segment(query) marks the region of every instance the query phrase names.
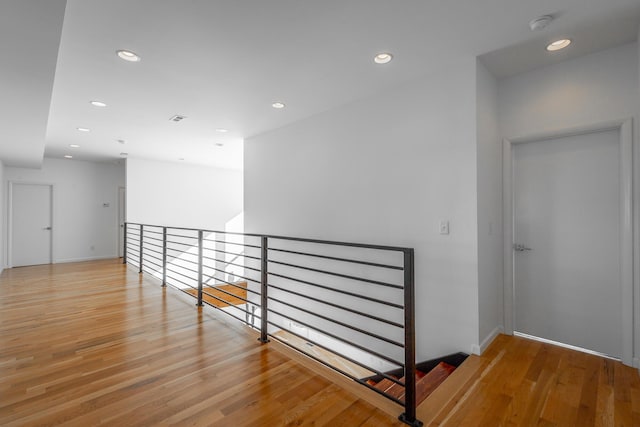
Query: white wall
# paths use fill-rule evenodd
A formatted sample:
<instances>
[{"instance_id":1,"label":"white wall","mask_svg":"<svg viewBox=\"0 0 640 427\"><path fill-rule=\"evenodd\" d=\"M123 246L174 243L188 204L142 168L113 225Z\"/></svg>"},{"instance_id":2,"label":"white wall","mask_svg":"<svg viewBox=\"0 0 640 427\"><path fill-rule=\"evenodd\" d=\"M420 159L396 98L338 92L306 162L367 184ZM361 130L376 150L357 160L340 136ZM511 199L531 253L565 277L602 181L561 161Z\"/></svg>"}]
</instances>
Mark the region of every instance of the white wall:
<instances>
[{"instance_id":1,"label":"white wall","mask_svg":"<svg viewBox=\"0 0 640 427\"><path fill-rule=\"evenodd\" d=\"M45 158L41 169L33 169L6 167L4 171L4 192L8 187L8 182L16 182L53 184L53 263L117 257L118 233L117 213L118 187L124 185L124 167L120 165ZM109 207L104 207L103 203L108 203Z\"/></svg>"},{"instance_id":2,"label":"white wall","mask_svg":"<svg viewBox=\"0 0 640 427\"><path fill-rule=\"evenodd\" d=\"M638 257L640 246L638 230L640 207L639 179L640 159L638 155L638 123L640 107L639 74L639 55L637 43L632 43L581 57L519 75L500 82L498 86L499 124L503 137L509 138L594 124L631 117L634 119L635 185L634 195L635 253L634 292L635 296L635 363L639 363L640 349L640 300L637 296L640 292Z\"/></svg>"},{"instance_id":3,"label":"white wall","mask_svg":"<svg viewBox=\"0 0 640 427\"><path fill-rule=\"evenodd\" d=\"M469 351L478 344L476 156L475 95L475 57L464 58L440 71L372 98L361 100L245 141L245 232L286 235L414 247L416 251L417 352L419 360L457 351ZM451 235L439 235L440 220L450 220Z\"/></svg>"},{"instance_id":4,"label":"white wall","mask_svg":"<svg viewBox=\"0 0 640 427\"><path fill-rule=\"evenodd\" d=\"M478 168L477 186L478 196L478 288L479 310L479 340L482 352L497 333L503 330L503 284L502 217L502 144L498 129L497 92L497 81L479 60L476 71L477 160Z\"/></svg>"},{"instance_id":5,"label":"white wall","mask_svg":"<svg viewBox=\"0 0 640 427\"><path fill-rule=\"evenodd\" d=\"M136 159L129 158L127 162L126 170L127 182L127 221L139 223L219 230L225 230L225 224L243 211L243 180L242 171L214 168L184 164Z\"/></svg>"}]
</instances>

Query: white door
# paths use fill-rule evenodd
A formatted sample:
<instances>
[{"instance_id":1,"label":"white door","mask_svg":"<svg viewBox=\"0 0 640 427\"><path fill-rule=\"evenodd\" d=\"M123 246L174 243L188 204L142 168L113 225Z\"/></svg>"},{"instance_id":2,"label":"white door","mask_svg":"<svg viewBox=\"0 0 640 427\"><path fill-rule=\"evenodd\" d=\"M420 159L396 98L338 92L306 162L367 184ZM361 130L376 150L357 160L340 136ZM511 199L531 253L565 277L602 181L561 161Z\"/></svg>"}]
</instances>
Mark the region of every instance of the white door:
<instances>
[{"instance_id":1,"label":"white door","mask_svg":"<svg viewBox=\"0 0 640 427\"><path fill-rule=\"evenodd\" d=\"M514 289L515 331L595 351L621 358L623 350L623 306L621 272L621 236L620 145L619 130L610 130L548 140L515 144L513 148L513 181L514 245L522 245L514 250Z\"/></svg>"},{"instance_id":2,"label":"white door","mask_svg":"<svg viewBox=\"0 0 640 427\"><path fill-rule=\"evenodd\" d=\"M51 185L27 184L20 184L12 183L11 191L11 263L13 267L51 263L52 224L51 220L52 190Z\"/></svg>"},{"instance_id":3,"label":"white door","mask_svg":"<svg viewBox=\"0 0 640 427\"><path fill-rule=\"evenodd\" d=\"M118 250L118 256L123 258L124 250L124 224L126 220L126 189L123 187L118 187L118 223L119 227Z\"/></svg>"}]
</instances>

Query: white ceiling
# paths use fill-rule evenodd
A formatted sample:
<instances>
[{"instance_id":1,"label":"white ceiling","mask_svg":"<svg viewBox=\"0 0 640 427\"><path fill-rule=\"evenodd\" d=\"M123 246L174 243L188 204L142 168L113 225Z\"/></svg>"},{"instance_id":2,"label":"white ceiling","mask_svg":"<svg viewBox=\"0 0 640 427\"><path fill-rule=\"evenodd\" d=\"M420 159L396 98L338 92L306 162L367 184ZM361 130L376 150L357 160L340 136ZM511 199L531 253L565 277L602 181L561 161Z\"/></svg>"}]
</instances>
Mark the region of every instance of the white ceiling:
<instances>
[{"instance_id":1,"label":"white ceiling","mask_svg":"<svg viewBox=\"0 0 640 427\"><path fill-rule=\"evenodd\" d=\"M424 74L461 56L498 52L483 56L483 60L497 76L509 75L570 56L571 52L553 57L544 54L544 43L557 33L574 37L574 54L582 54L634 39L640 22L639 0L474 0L439 1L413 0L284 0L188 1L144 0L67 0L59 52L56 47L64 1L3 0L0 7L3 40L11 40L42 62L26 68L4 56L14 44L2 42L2 90L11 89L2 109L29 106L36 110L50 108L45 139L41 119L22 112L20 121L3 122L0 158L7 164L32 165L41 163L43 147L46 156L57 157L72 153L75 159L113 161L124 151L131 157L202 164L235 168L242 168L242 140L391 87ZM533 17L551 13L558 17L543 33L532 33L527 24ZM116 49L135 50L143 61L129 64L115 57ZM394 53L394 61L383 66L373 64L372 55L383 50ZM58 54L52 97L50 83L53 76L50 58ZM180 124L168 121L175 113L187 116ZM109 105L105 108L92 107L89 100L102 100ZM273 101L282 101L288 106L280 111L270 107ZM34 67L43 71L36 78L23 71ZM24 146L31 147L20 159L12 154ZM4 74L22 77L20 81L7 82ZM76 127L90 127L90 133L77 132ZM30 16L25 16L26 4L33 5ZM225 135L215 131L216 127L230 129ZM71 149L68 144L79 144L81 148Z\"/></svg>"}]
</instances>

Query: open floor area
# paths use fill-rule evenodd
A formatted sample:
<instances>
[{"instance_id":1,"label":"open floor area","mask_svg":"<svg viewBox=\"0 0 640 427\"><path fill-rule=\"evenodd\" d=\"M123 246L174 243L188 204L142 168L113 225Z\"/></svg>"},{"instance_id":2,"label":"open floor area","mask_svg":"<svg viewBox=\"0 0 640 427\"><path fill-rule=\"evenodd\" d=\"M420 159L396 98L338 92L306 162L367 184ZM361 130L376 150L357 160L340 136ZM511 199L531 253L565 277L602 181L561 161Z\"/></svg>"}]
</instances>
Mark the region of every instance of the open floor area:
<instances>
[{"instance_id":1,"label":"open floor area","mask_svg":"<svg viewBox=\"0 0 640 427\"><path fill-rule=\"evenodd\" d=\"M260 344L255 332L210 307L197 308L189 295L144 279L117 260L100 261L5 269L0 278L0 426L57 425L103 425L126 426L173 425L254 426L342 425L347 426L402 426L392 414L399 406L372 404L370 391L361 386L330 382L324 368L310 369L313 363L295 355L278 343ZM428 426L627 426L640 425L640 379L636 370L611 360L521 338L500 335L482 356L470 356L418 409L418 417Z\"/></svg>"}]
</instances>

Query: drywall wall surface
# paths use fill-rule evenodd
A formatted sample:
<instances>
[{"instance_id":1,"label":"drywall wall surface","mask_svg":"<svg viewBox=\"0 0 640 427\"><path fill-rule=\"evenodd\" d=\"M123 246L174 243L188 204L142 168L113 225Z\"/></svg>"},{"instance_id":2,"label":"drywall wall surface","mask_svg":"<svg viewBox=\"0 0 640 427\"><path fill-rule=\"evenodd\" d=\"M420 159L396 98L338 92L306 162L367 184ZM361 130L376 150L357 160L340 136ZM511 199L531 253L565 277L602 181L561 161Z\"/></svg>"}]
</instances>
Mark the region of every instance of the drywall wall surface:
<instances>
[{"instance_id":1,"label":"drywall wall surface","mask_svg":"<svg viewBox=\"0 0 640 427\"><path fill-rule=\"evenodd\" d=\"M478 60L476 74L477 153L478 175L477 181L478 201L478 291L479 313L479 340L482 350L499 331L503 330L503 289L502 208L502 144L498 128L497 83L495 79L482 63Z\"/></svg>"},{"instance_id":2,"label":"drywall wall surface","mask_svg":"<svg viewBox=\"0 0 640 427\"><path fill-rule=\"evenodd\" d=\"M468 351L478 343L476 158L475 93L475 57L461 59L437 72L374 97L343 106L274 131L245 140L245 230L249 232L415 247L416 263L417 352L419 360L456 351ZM440 221L449 221L450 234L440 234Z\"/></svg>"},{"instance_id":3,"label":"drywall wall surface","mask_svg":"<svg viewBox=\"0 0 640 427\"><path fill-rule=\"evenodd\" d=\"M41 169L33 169L5 167L5 182L53 184L52 258L55 263L117 257L118 231L117 213L118 187L124 185L124 169L123 165L45 158Z\"/></svg>"},{"instance_id":4,"label":"drywall wall surface","mask_svg":"<svg viewBox=\"0 0 640 427\"><path fill-rule=\"evenodd\" d=\"M499 81L498 96L499 125L504 137L512 138L625 118L637 116L640 102L638 95L638 52L636 43L632 43L566 61Z\"/></svg>"},{"instance_id":5,"label":"drywall wall surface","mask_svg":"<svg viewBox=\"0 0 640 427\"><path fill-rule=\"evenodd\" d=\"M200 166L129 158L126 165L127 187L127 221L148 224L224 230L227 222L231 221L242 212L243 176L241 171Z\"/></svg>"}]
</instances>

